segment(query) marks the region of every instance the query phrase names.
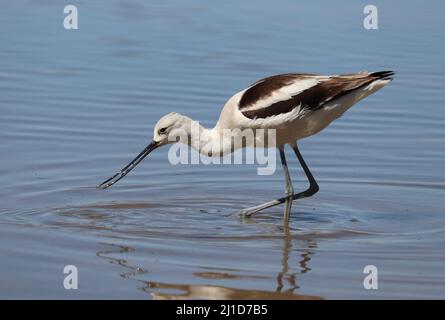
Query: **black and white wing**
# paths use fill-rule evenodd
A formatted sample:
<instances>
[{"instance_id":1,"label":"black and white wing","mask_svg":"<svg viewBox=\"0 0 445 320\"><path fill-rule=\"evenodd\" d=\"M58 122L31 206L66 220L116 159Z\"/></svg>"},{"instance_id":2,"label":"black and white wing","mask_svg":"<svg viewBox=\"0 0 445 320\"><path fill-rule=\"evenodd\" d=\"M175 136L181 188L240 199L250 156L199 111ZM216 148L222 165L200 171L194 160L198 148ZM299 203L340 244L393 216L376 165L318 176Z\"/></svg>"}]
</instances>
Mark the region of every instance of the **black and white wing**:
<instances>
[{"instance_id":1,"label":"black and white wing","mask_svg":"<svg viewBox=\"0 0 445 320\"><path fill-rule=\"evenodd\" d=\"M277 116L291 112L298 108L298 114L301 115L318 110L327 103L336 99L344 95L369 84L376 80L390 80L394 73L391 71L381 71L372 73L364 72L353 74L349 74L330 76L324 76L313 74L307 74L295 73L276 75L258 81L249 87L243 94L240 99L238 107L242 114L249 119L265 118Z\"/></svg>"}]
</instances>

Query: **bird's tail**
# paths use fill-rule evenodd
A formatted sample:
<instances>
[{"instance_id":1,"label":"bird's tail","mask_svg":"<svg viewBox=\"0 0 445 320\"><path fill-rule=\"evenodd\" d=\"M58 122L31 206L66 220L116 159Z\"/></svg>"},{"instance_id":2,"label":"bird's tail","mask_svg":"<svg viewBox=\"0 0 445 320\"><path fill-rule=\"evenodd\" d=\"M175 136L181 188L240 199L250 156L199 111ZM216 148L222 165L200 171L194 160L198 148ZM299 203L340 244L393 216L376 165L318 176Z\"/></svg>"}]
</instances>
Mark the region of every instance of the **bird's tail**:
<instances>
[{"instance_id":1,"label":"bird's tail","mask_svg":"<svg viewBox=\"0 0 445 320\"><path fill-rule=\"evenodd\" d=\"M369 75L371 77L382 80L393 80L395 73L394 71L377 71L379 72L374 72Z\"/></svg>"}]
</instances>

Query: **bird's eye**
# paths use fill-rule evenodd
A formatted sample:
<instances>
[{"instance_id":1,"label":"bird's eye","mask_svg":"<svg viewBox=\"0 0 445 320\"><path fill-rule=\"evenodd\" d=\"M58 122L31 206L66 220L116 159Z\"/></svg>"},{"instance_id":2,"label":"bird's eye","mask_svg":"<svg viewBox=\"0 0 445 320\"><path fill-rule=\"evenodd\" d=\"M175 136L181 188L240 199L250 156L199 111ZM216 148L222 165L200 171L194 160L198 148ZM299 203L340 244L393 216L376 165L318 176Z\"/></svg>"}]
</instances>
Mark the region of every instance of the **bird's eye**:
<instances>
[{"instance_id":1,"label":"bird's eye","mask_svg":"<svg viewBox=\"0 0 445 320\"><path fill-rule=\"evenodd\" d=\"M167 128L162 128L160 129L159 129L158 133L161 134L165 134L167 130Z\"/></svg>"}]
</instances>

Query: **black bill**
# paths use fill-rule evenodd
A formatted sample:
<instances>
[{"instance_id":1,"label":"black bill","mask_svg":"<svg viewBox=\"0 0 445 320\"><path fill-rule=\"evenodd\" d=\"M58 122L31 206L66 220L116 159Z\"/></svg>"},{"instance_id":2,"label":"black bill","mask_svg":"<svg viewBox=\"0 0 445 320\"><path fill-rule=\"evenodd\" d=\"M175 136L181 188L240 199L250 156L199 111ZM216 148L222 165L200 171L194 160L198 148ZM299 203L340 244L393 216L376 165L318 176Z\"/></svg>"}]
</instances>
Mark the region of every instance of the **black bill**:
<instances>
[{"instance_id":1,"label":"black bill","mask_svg":"<svg viewBox=\"0 0 445 320\"><path fill-rule=\"evenodd\" d=\"M133 169L151 152L158 147L158 143L154 141L152 141L143 151L118 173L106 180L97 187L97 188L101 189L105 189L111 186L124 177Z\"/></svg>"}]
</instances>

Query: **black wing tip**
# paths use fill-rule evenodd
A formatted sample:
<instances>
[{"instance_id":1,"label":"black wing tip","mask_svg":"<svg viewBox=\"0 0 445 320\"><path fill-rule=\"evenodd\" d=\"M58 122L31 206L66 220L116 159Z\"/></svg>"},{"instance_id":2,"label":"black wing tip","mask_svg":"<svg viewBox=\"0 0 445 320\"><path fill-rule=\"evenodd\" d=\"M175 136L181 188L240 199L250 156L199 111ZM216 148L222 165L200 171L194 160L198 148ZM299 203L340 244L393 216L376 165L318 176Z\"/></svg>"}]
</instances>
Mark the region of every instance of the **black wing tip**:
<instances>
[{"instance_id":1,"label":"black wing tip","mask_svg":"<svg viewBox=\"0 0 445 320\"><path fill-rule=\"evenodd\" d=\"M375 77L382 80L393 80L393 78L395 74L395 72L391 70L386 70L388 71L383 71L375 72L371 73L370 76Z\"/></svg>"}]
</instances>

